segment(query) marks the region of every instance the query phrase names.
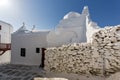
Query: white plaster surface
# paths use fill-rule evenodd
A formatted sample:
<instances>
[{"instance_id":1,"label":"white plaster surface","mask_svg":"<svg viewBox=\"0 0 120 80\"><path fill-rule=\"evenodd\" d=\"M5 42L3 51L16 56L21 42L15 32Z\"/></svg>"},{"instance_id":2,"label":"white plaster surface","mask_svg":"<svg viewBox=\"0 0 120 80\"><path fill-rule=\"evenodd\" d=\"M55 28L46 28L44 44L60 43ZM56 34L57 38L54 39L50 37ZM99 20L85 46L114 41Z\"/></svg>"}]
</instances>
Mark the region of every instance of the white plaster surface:
<instances>
[{"instance_id":1,"label":"white plaster surface","mask_svg":"<svg viewBox=\"0 0 120 80\"><path fill-rule=\"evenodd\" d=\"M56 27L55 30L50 31L50 32L47 36L48 47L62 46L64 44L78 43L85 42L90 42L92 37L92 34L99 30L99 25L98 27L97 23L93 22L90 18L90 16L89 11L87 6L85 6L82 12L82 14L75 12L70 12L63 17L63 18Z\"/></svg>"},{"instance_id":2,"label":"white plaster surface","mask_svg":"<svg viewBox=\"0 0 120 80\"><path fill-rule=\"evenodd\" d=\"M37 32L33 32L21 30L22 31L17 32L13 34L12 35L12 47L11 62L13 64L17 64L32 65L40 65L41 63L41 57L42 53L40 50L40 53L36 53L36 48L41 48L39 49L44 48L48 47L47 46L46 36L48 33L48 31L42 32L41 31ZM20 55L21 54L20 49L22 48L26 48L26 55L27 56L23 57Z\"/></svg>"}]
</instances>

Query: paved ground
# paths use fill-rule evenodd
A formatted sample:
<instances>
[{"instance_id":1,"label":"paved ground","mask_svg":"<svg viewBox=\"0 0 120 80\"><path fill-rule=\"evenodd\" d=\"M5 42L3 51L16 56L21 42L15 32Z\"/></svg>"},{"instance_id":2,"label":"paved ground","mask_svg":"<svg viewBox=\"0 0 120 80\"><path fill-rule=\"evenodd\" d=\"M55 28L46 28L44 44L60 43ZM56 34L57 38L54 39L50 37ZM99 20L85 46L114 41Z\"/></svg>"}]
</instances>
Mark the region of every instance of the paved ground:
<instances>
[{"instance_id":1,"label":"paved ground","mask_svg":"<svg viewBox=\"0 0 120 80\"><path fill-rule=\"evenodd\" d=\"M42 69L41 69L36 66L27 66L19 65L5 64L7 65L3 64L5 65L0 65L0 80L33 80L34 77L41 77L42 78L44 74Z\"/></svg>"},{"instance_id":2,"label":"paved ground","mask_svg":"<svg viewBox=\"0 0 120 80\"><path fill-rule=\"evenodd\" d=\"M85 76L74 74L70 74L56 73L50 73L52 72L48 73L46 72L42 69L37 66L31 66L19 65L7 64L3 64L5 65L0 65L0 80L34 80L35 77L35 80L104 80L104 78L97 76L93 77L95 76L91 76L87 77L89 76Z\"/></svg>"}]
</instances>

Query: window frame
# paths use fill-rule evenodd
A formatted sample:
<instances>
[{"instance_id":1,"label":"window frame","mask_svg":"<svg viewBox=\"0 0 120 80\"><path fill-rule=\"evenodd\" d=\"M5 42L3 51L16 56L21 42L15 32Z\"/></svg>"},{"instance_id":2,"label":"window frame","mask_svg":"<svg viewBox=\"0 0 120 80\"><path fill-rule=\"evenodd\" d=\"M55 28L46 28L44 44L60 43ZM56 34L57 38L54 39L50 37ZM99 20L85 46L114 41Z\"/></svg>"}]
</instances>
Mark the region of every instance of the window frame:
<instances>
[{"instance_id":1,"label":"window frame","mask_svg":"<svg viewBox=\"0 0 120 80\"><path fill-rule=\"evenodd\" d=\"M21 48L20 51L20 56L22 57L26 57L26 48Z\"/></svg>"},{"instance_id":2,"label":"window frame","mask_svg":"<svg viewBox=\"0 0 120 80\"><path fill-rule=\"evenodd\" d=\"M36 53L40 53L40 48L38 46L36 49Z\"/></svg>"}]
</instances>

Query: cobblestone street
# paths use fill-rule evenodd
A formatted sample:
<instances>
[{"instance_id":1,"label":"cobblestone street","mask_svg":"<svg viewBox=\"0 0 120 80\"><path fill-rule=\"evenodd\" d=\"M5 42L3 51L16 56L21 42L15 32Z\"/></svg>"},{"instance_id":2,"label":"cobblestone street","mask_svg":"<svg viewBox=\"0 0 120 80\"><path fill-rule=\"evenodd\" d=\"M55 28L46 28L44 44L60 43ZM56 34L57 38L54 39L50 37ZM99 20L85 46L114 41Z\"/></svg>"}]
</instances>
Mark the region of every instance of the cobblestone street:
<instances>
[{"instance_id":1,"label":"cobblestone street","mask_svg":"<svg viewBox=\"0 0 120 80\"><path fill-rule=\"evenodd\" d=\"M42 78L44 73L41 71L44 71L36 66L29 66L17 65L7 64L5 65L0 65L0 80L32 80L36 77L41 77Z\"/></svg>"},{"instance_id":2,"label":"cobblestone street","mask_svg":"<svg viewBox=\"0 0 120 80\"><path fill-rule=\"evenodd\" d=\"M7 64L3 64L5 65L0 65L0 80L104 80L103 78L98 76L99 77L94 77L90 76L88 77L80 75L72 74L57 73L53 73L44 71L43 69L38 67L39 66L31 66L19 65Z\"/></svg>"}]
</instances>

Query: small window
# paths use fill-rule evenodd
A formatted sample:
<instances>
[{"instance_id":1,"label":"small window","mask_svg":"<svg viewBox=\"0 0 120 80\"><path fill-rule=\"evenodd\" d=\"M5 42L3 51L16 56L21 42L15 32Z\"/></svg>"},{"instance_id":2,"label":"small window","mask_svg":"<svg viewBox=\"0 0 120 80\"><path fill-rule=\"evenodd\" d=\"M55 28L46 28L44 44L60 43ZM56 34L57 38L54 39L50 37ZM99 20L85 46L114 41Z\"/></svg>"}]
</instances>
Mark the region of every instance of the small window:
<instances>
[{"instance_id":1,"label":"small window","mask_svg":"<svg viewBox=\"0 0 120 80\"><path fill-rule=\"evenodd\" d=\"M25 48L21 48L21 56L24 57L26 56L26 49Z\"/></svg>"},{"instance_id":2,"label":"small window","mask_svg":"<svg viewBox=\"0 0 120 80\"><path fill-rule=\"evenodd\" d=\"M0 24L0 31L2 27Z\"/></svg>"},{"instance_id":3,"label":"small window","mask_svg":"<svg viewBox=\"0 0 120 80\"><path fill-rule=\"evenodd\" d=\"M36 53L40 53L40 48L36 48Z\"/></svg>"}]
</instances>

